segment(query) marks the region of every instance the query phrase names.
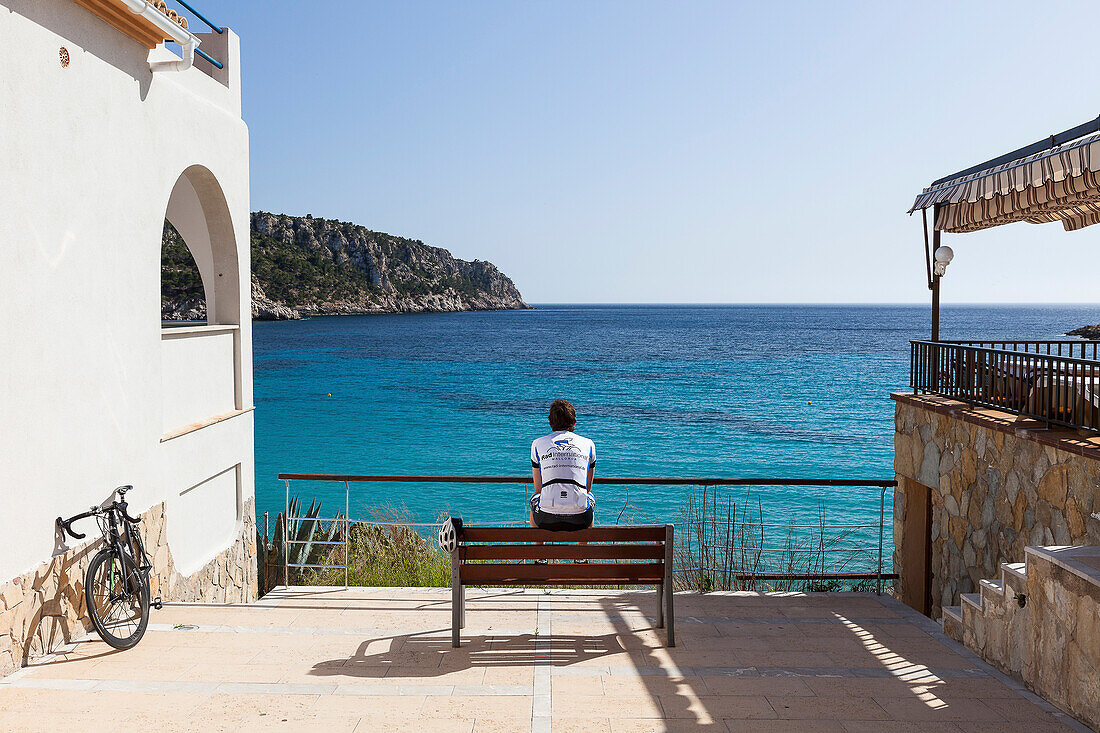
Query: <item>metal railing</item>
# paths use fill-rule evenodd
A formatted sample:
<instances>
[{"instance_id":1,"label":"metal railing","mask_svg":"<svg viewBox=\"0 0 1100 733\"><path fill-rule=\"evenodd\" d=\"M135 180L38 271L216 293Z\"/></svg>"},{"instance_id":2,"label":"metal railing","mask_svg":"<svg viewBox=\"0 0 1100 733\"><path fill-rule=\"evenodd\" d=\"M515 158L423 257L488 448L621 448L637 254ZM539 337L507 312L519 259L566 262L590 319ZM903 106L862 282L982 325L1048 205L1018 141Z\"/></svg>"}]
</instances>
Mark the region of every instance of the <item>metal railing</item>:
<instances>
[{"instance_id":1,"label":"metal railing","mask_svg":"<svg viewBox=\"0 0 1100 733\"><path fill-rule=\"evenodd\" d=\"M195 18L204 24L217 34L223 34L224 28L214 23L196 9L188 2L184 0L172 0L177 4L189 12ZM200 48L196 48L195 53L219 69L223 69L225 64L211 56Z\"/></svg>"},{"instance_id":2,"label":"metal railing","mask_svg":"<svg viewBox=\"0 0 1100 733\"><path fill-rule=\"evenodd\" d=\"M1100 429L1100 342L1086 341L911 341L911 373L910 386L915 394L934 394L1039 420L1048 424L1095 431Z\"/></svg>"},{"instance_id":3,"label":"metal railing","mask_svg":"<svg viewBox=\"0 0 1100 733\"><path fill-rule=\"evenodd\" d=\"M692 574L711 583L775 581L780 582L846 580L874 581L876 592L881 593L883 581L898 577L885 571L886 492L898 484L894 480L751 478L640 478L596 477L593 484L607 486L682 486L702 489L702 505L688 503L688 511L702 510L678 522L662 522L677 525L678 573ZM330 543L341 547L343 562L291 564L284 558L284 583L289 585L289 569L343 569L348 586L349 524L418 528L438 528L438 522L392 522L350 518L351 483L478 484L509 484L530 486L534 482L531 476L430 476L280 473L277 477L286 484L287 527L291 526L290 515L292 481L342 482L345 490L345 516L314 518L318 521L342 523L341 541ZM783 487L801 491L867 489L877 494L877 506L863 512L878 513L877 521L854 522L844 508L835 511L846 518L839 523L826 523L826 515L834 511L821 502L810 522L768 522L759 496L751 507L750 491L766 487ZM526 523L526 492L522 520L476 518L476 524L513 525ZM730 490L744 491L735 502Z\"/></svg>"},{"instance_id":4,"label":"metal railing","mask_svg":"<svg viewBox=\"0 0 1100 733\"><path fill-rule=\"evenodd\" d=\"M1061 356L1091 360L1100 360L1100 341L1092 341L1079 339L1065 340L952 340L940 339L937 343L1029 353L1050 356Z\"/></svg>"}]
</instances>

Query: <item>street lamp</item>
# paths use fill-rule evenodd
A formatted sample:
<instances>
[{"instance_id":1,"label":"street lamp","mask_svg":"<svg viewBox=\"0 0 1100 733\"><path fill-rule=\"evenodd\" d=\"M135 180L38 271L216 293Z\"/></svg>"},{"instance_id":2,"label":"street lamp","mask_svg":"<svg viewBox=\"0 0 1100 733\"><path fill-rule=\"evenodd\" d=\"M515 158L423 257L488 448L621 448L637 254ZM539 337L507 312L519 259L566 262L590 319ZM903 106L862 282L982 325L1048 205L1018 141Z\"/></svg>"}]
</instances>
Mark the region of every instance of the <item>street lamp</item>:
<instances>
[{"instance_id":1,"label":"street lamp","mask_svg":"<svg viewBox=\"0 0 1100 733\"><path fill-rule=\"evenodd\" d=\"M939 322L940 280L945 273L948 265L954 257L954 253L951 247L944 245L936 248L933 257L931 291L932 289L932 341L939 341ZM939 235L938 230L934 234Z\"/></svg>"},{"instance_id":2,"label":"street lamp","mask_svg":"<svg viewBox=\"0 0 1100 733\"><path fill-rule=\"evenodd\" d=\"M952 248L945 245L937 248L934 254L934 261L933 272L936 277L942 277L945 273L947 267L953 259L954 255Z\"/></svg>"}]
</instances>

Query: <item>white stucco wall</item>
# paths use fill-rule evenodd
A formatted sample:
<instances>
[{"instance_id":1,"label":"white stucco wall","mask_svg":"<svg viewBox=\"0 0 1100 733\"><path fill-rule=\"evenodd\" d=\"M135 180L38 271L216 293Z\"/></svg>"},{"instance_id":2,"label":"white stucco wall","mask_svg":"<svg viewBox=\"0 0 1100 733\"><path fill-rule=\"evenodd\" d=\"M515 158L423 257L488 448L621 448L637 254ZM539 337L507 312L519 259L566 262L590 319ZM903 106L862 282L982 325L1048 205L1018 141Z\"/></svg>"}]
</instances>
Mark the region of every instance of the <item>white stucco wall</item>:
<instances>
[{"instance_id":1,"label":"white stucco wall","mask_svg":"<svg viewBox=\"0 0 1100 733\"><path fill-rule=\"evenodd\" d=\"M129 498L134 514L162 501L168 503L169 540L179 568L196 567L228 544L242 503L252 496L254 486L249 271L248 136L240 116L239 55L232 31L217 39L228 67L219 82L198 68L176 73L150 73L148 50L69 0L0 0L0 393L0 484L7 508L0 515L0 583L49 558L55 550L53 520L103 501L117 484L134 484ZM218 387L182 413L166 415L165 410L184 409L165 396L165 378L181 371L162 339L160 320L160 239L170 199L185 171L189 199L174 205L173 221L196 253L208 291L217 283L209 321L241 327L182 347L183 359L205 359L182 391L211 380ZM226 420L165 440L166 425L183 419L201 423L201 413L227 405L238 412ZM72 63L63 69L58 59L60 46L67 47Z\"/></svg>"},{"instance_id":2,"label":"white stucco wall","mask_svg":"<svg viewBox=\"0 0 1100 733\"><path fill-rule=\"evenodd\" d=\"M201 326L196 328L165 328L162 333L162 434L169 435L193 425L238 409L235 400L236 390L234 369L235 363L235 329L222 329L217 326Z\"/></svg>"}]
</instances>

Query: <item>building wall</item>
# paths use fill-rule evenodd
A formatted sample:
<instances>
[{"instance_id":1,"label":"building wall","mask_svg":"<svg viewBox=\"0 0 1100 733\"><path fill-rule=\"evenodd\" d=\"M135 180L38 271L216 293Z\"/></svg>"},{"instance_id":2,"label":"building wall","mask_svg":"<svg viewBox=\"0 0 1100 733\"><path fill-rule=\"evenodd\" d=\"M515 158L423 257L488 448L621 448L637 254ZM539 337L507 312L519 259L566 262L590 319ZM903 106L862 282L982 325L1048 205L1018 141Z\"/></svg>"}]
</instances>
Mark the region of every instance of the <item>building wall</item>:
<instances>
[{"instance_id":1,"label":"building wall","mask_svg":"<svg viewBox=\"0 0 1100 733\"><path fill-rule=\"evenodd\" d=\"M903 598L918 595L908 586L921 580L906 573L906 547L921 539L906 536L907 527L920 526L906 518L906 491L910 481L929 487L931 499L931 582L932 616L938 619L941 606L959 605L959 594L975 592L981 579L998 577L1000 562L1023 562L1027 545L1100 545L1100 451L1078 450L1080 441L1067 440L1063 449L1056 440L1038 440L1040 434L1018 429L1013 423L974 411L950 410L934 402L896 394L895 470L899 483L894 502L895 571L902 575L900 593Z\"/></svg>"},{"instance_id":2,"label":"building wall","mask_svg":"<svg viewBox=\"0 0 1100 733\"><path fill-rule=\"evenodd\" d=\"M156 516L161 530L157 547L173 557L171 569L156 568L163 578L184 573L162 589L165 599L198 597L189 589L227 550L251 535L254 484L249 271L248 131L240 116L239 45L231 31L202 41L227 63L217 80L197 67L181 72L150 72L149 60L171 55L161 47L151 52L69 0L0 0L0 202L0 347L0 481L6 500L0 519L0 584L46 569L56 576L70 553L54 529L54 519L111 500L114 487L132 483L131 512ZM190 334L163 337L160 320L161 232L168 215L203 265L213 327ZM11 626L14 614L0 611L0 653ZM244 587L224 595L224 600L249 600L255 592ZM34 580L38 585L76 581L68 575ZM59 63L59 48L69 51L69 67Z\"/></svg>"}]
</instances>

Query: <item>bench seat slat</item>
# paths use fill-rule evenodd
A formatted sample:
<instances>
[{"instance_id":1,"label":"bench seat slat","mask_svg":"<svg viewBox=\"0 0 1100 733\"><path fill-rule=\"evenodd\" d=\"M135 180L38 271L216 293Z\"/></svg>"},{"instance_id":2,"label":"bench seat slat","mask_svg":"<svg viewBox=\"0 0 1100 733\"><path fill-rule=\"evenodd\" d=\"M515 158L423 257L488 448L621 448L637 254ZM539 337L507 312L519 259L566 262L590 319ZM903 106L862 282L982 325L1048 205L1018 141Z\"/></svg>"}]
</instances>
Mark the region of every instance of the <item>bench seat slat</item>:
<instances>
[{"instance_id":1,"label":"bench seat slat","mask_svg":"<svg viewBox=\"0 0 1100 733\"><path fill-rule=\"evenodd\" d=\"M603 563L599 564L549 564L545 565L527 564L463 564L460 569L461 582L471 584L499 582L511 583L528 582L575 584L585 584L591 581L600 580L608 581L613 579L624 584L639 583L658 583L662 581L665 569L663 563Z\"/></svg>"},{"instance_id":2,"label":"bench seat slat","mask_svg":"<svg viewBox=\"0 0 1100 733\"><path fill-rule=\"evenodd\" d=\"M623 526L595 527L584 530L558 532L526 527L487 527L465 526L462 529L461 543L497 542L663 542L665 537L665 526L645 526Z\"/></svg>"},{"instance_id":3,"label":"bench seat slat","mask_svg":"<svg viewBox=\"0 0 1100 733\"><path fill-rule=\"evenodd\" d=\"M665 556L664 546L657 544L644 544L640 545L624 544L603 545L599 544L581 545L466 545L459 550L463 562L474 560L588 559L611 560L663 560Z\"/></svg>"},{"instance_id":4,"label":"bench seat slat","mask_svg":"<svg viewBox=\"0 0 1100 733\"><path fill-rule=\"evenodd\" d=\"M464 586L475 587L516 586L552 586L556 585L577 586L604 586L609 585L620 586L643 585L653 585L656 581L650 578L618 577L620 578L588 578L584 579L572 578L561 578L541 579L523 578L478 580L464 582Z\"/></svg>"}]
</instances>

